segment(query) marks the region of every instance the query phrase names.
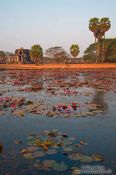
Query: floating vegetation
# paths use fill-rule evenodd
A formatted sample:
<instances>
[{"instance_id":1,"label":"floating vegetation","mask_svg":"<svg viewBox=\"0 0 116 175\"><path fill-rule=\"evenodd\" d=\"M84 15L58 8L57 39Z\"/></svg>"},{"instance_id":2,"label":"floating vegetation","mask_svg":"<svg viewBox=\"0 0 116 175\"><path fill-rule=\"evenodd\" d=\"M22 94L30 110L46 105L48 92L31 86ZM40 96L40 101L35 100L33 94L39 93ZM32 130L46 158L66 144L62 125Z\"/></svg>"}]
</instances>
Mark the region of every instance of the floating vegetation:
<instances>
[{"instance_id":1,"label":"floating vegetation","mask_svg":"<svg viewBox=\"0 0 116 175\"><path fill-rule=\"evenodd\" d=\"M20 174L38 173L45 171L49 174L67 174L76 175L80 173L81 169L80 170L81 165L105 165L106 161L110 161L104 159L105 155L97 150L94 150L92 142L94 142L94 129L92 116L96 120L98 116L100 117L104 115L108 108L107 100L104 100L104 95L107 99L110 92L114 96L116 92L116 71L89 71L76 71L72 70L68 71L58 71L60 70L52 71L9 71L1 72L0 83L0 120L4 122L8 127L5 128L5 139L6 139L6 134L11 145L7 144L7 140L4 140L6 144L4 146L3 138L0 140L2 144L0 144L0 157L3 161L0 166L4 168L5 166L12 167L14 175L15 174L15 170L21 163L24 168ZM88 141L91 136L91 126L93 130L93 137L90 142ZM14 140L10 139L10 129L12 132ZM82 124L88 120L88 126ZM1 174L12 174L6 170L6 172ZM89 147L93 148L88 153ZM36 133L32 134L30 133L34 130ZM89 119L82 119L89 116ZM54 130L54 128L57 128L60 130ZM31 128L31 121L33 125ZM88 138L84 137L86 134ZM58 122L58 127L57 126L57 120Z\"/></svg>"},{"instance_id":2,"label":"floating vegetation","mask_svg":"<svg viewBox=\"0 0 116 175\"><path fill-rule=\"evenodd\" d=\"M66 159L69 160L77 162L83 163L100 162L104 160L103 156L100 154L87 155L81 152L79 148L86 144L85 143L85 142L81 140L78 140L78 144L80 144L80 146L78 149L77 144L77 139L74 137L68 137L70 136L66 133L59 132L58 130L44 130L43 132L37 133L35 135L27 137L27 144L31 145L30 146L21 150L21 154L22 154L24 158L38 160L38 158L46 157L48 154L49 156L56 155L66 155ZM33 165L37 168L42 169L48 169L56 171L65 171L70 167L70 169L74 167L72 167L68 166L69 165L64 162L58 162L54 159L55 160L47 160L49 159L42 161L43 160L39 160L39 164L37 164ZM73 169L73 174L77 173L76 169ZM40 165L41 163L41 167Z\"/></svg>"},{"instance_id":3,"label":"floating vegetation","mask_svg":"<svg viewBox=\"0 0 116 175\"><path fill-rule=\"evenodd\" d=\"M111 91L115 92L116 87L114 71L111 71L107 78L105 72L99 71L91 71L93 72L86 71L83 75L84 79L80 79L81 72L69 71L71 72L54 71L48 72L38 71L34 71L36 72L31 71L27 73L23 71L19 73L12 71L4 78L4 74L1 74L1 80L0 84L1 86L5 83L6 87L10 85L10 89L6 88L0 92L1 95L0 100L0 116L4 116L9 109L13 115L21 117L26 115L29 113L38 116L42 115L50 117L63 117L67 118L74 117L82 117L95 116L102 113L106 109L107 105L103 102L102 97L98 100L96 94L102 93L102 94L106 92ZM32 98L35 92L37 96L41 95L45 98L41 98L41 100L26 98L24 94L28 93L28 91ZM52 100L50 104L48 99L48 101L45 100L47 98L51 100L50 96L56 99L55 104ZM93 97L96 97L96 98L92 100ZM15 97L14 94L18 94ZM104 79L101 78L103 75Z\"/></svg>"}]
</instances>

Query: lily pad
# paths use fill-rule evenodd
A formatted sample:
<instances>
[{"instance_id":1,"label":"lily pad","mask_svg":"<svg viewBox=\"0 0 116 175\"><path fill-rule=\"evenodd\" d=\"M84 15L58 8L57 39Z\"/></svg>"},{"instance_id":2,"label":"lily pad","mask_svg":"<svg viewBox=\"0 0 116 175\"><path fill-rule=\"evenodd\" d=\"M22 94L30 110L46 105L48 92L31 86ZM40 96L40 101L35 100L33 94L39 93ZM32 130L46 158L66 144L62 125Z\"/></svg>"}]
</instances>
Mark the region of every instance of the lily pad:
<instances>
[{"instance_id":1,"label":"lily pad","mask_svg":"<svg viewBox=\"0 0 116 175\"><path fill-rule=\"evenodd\" d=\"M68 165L63 162L59 163L57 162L53 162L52 165L52 169L56 171L61 171L59 172L66 171L68 169Z\"/></svg>"},{"instance_id":2,"label":"lily pad","mask_svg":"<svg viewBox=\"0 0 116 175\"><path fill-rule=\"evenodd\" d=\"M34 164L34 166L35 168L40 170L44 168L43 167L42 163L38 160L37 163Z\"/></svg>"},{"instance_id":3,"label":"lily pad","mask_svg":"<svg viewBox=\"0 0 116 175\"><path fill-rule=\"evenodd\" d=\"M62 149L66 152L72 152L73 150L73 148L71 147L65 147Z\"/></svg>"},{"instance_id":4,"label":"lily pad","mask_svg":"<svg viewBox=\"0 0 116 175\"><path fill-rule=\"evenodd\" d=\"M79 153L73 153L68 156L68 157L71 161L72 160L76 161L81 159L83 155Z\"/></svg>"},{"instance_id":5,"label":"lily pad","mask_svg":"<svg viewBox=\"0 0 116 175\"><path fill-rule=\"evenodd\" d=\"M26 153L22 155L25 157L23 158L29 159L33 159L33 154L31 153Z\"/></svg>"},{"instance_id":6,"label":"lily pad","mask_svg":"<svg viewBox=\"0 0 116 175\"><path fill-rule=\"evenodd\" d=\"M81 163L82 162L84 162L88 163L93 161L92 157L84 155L80 158Z\"/></svg>"},{"instance_id":7,"label":"lily pad","mask_svg":"<svg viewBox=\"0 0 116 175\"><path fill-rule=\"evenodd\" d=\"M16 116L22 116L22 118L25 114L25 111L23 110L17 110L12 113L12 114Z\"/></svg>"},{"instance_id":8,"label":"lily pad","mask_svg":"<svg viewBox=\"0 0 116 175\"><path fill-rule=\"evenodd\" d=\"M33 154L33 158L44 157L45 155L46 154L42 151L38 151L34 153Z\"/></svg>"},{"instance_id":9,"label":"lily pad","mask_svg":"<svg viewBox=\"0 0 116 175\"><path fill-rule=\"evenodd\" d=\"M4 115L5 114L4 111L0 111L0 115Z\"/></svg>"},{"instance_id":10,"label":"lily pad","mask_svg":"<svg viewBox=\"0 0 116 175\"><path fill-rule=\"evenodd\" d=\"M52 160L45 160L43 163L44 168L52 168L52 164L56 161Z\"/></svg>"},{"instance_id":11,"label":"lily pad","mask_svg":"<svg viewBox=\"0 0 116 175\"><path fill-rule=\"evenodd\" d=\"M39 149L37 147L33 146L32 147L28 147L25 149L29 152L35 152Z\"/></svg>"},{"instance_id":12,"label":"lily pad","mask_svg":"<svg viewBox=\"0 0 116 175\"><path fill-rule=\"evenodd\" d=\"M49 149L46 153L50 155L55 154L57 154L57 150L53 149Z\"/></svg>"},{"instance_id":13,"label":"lily pad","mask_svg":"<svg viewBox=\"0 0 116 175\"><path fill-rule=\"evenodd\" d=\"M105 158L101 155L99 154L95 154L93 155L92 156L93 160L99 162L103 161L104 159Z\"/></svg>"},{"instance_id":14,"label":"lily pad","mask_svg":"<svg viewBox=\"0 0 116 175\"><path fill-rule=\"evenodd\" d=\"M81 169L77 167L73 167L72 170L73 168L72 175L77 175L81 174Z\"/></svg>"}]
</instances>

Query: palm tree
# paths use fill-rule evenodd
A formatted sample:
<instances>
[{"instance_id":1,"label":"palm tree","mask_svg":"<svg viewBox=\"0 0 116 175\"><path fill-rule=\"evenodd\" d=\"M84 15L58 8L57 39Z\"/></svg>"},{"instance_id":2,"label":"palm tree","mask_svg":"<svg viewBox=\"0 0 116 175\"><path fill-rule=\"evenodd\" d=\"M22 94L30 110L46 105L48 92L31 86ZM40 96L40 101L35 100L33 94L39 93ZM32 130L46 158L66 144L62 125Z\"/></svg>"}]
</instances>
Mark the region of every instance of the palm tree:
<instances>
[{"instance_id":1,"label":"palm tree","mask_svg":"<svg viewBox=\"0 0 116 175\"><path fill-rule=\"evenodd\" d=\"M101 55L101 40L104 35L104 39L105 37L105 32L109 30L111 25L110 26L110 22L109 18L103 18L99 19L95 17L95 18L90 19L89 24L89 30L93 32L94 34L95 40L96 54L96 63L98 62L97 58L97 54L99 59L100 59ZM103 47L103 49L103 55L105 55L104 53L105 51ZM98 43L96 43L97 39L98 41ZM98 48L97 50L97 46L98 44ZM102 63L104 59L105 58L103 58Z\"/></svg>"},{"instance_id":2,"label":"palm tree","mask_svg":"<svg viewBox=\"0 0 116 175\"><path fill-rule=\"evenodd\" d=\"M43 57L43 50L41 46L39 45L34 45L31 47L30 54L30 55L32 62L37 64L41 62L43 60L41 60Z\"/></svg>"},{"instance_id":3,"label":"palm tree","mask_svg":"<svg viewBox=\"0 0 116 175\"><path fill-rule=\"evenodd\" d=\"M73 57L76 58L78 55L80 51L79 48L80 47L76 44L72 44L70 48L70 52Z\"/></svg>"},{"instance_id":4,"label":"palm tree","mask_svg":"<svg viewBox=\"0 0 116 175\"><path fill-rule=\"evenodd\" d=\"M109 18L105 17L101 19L100 22L101 28L101 32L103 32L104 40L105 42L105 33L109 30L111 26L111 22L110 22ZM103 44L103 53L102 64L104 62L105 56L105 50L104 41Z\"/></svg>"},{"instance_id":5,"label":"palm tree","mask_svg":"<svg viewBox=\"0 0 116 175\"><path fill-rule=\"evenodd\" d=\"M97 59L97 36L99 25L99 19L95 17L93 19L92 17L89 21L89 29L92 33L93 32L95 40L95 44L96 56L96 64L98 60Z\"/></svg>"}]
</instances>

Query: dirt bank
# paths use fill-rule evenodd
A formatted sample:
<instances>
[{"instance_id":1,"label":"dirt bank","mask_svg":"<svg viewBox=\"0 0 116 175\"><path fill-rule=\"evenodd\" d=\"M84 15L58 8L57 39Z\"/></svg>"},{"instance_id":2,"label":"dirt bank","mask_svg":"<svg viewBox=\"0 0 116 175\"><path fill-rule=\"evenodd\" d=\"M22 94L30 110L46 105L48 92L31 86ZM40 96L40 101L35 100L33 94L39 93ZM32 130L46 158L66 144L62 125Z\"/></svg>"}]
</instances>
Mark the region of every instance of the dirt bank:
<instances>
[{"instance_id":1,"label":"dirt bank","mask_svg":"<svg viewBox=\"0 0 116 175\"><path fill-rule=\"evenodd\" d=\"M30 70L45 69L110 69L114 68L114 69L116 68L116 64L46 64L42 65L26 64L0 64L0 69L3 70L1 69L13 70L11 69L16 70L14 69L19 70Z\"/></svg>"}]
</instances>

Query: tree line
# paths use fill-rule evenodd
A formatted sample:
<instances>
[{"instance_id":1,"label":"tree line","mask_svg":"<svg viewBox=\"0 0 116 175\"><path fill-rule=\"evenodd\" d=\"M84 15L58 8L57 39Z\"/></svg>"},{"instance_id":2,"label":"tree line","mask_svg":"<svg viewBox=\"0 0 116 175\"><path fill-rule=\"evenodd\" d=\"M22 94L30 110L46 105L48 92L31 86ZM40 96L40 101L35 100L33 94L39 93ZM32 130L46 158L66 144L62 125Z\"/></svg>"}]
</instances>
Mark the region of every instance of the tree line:
<instances>
[{"instance_id":1,"label":"tree line","mask_svg":"<svg viewBox=\"0 0 116 175\"><path fill-rule=\"evenodd\" d=\"M93 33L95 40L93 44L92 44L85 50L83 58L85 62L91 62L102 63L107 61L110 62L116 62L116 39L106 39L105 36L106 32L111 28L111 24L110 19L106 17L101 19L94 17L89 20L89 30ZM71 57L63 48L58 46L56 47L52 47L46 50L45 52L45 56L42 55L44 55L42 47L39 45L33 45L30 50L29 52L30 56L32 62L36 64L42 63L43 57L56 59L56 62L62 62L64 59L66 63L66 59L72 57L76 58L78 55L80 51L79 46L78 44L72 44L70 48L70 51ZM0 52L0 62L3 63L5 59L6 55L5 52L1 51ZM11 56L11 53L10 54Z\"/></svg>"},{"instance_id":2,"label":"tree line","mask_svg":"<svg viewBox=\"0 0 116 175\"><path fill-rule=\"evenodd\" d=\"M33 45L29 51L30 59L31 59L31 63L38 64L40 64L44 62L45 61L43 61L45 57L47 58L56 59L56 63L60 63L59 62L61 63L63 60L66 64L66 60L70 58L72 55L72 57L76 58L78 56L79 52L79 46L77 44L73 44L72 46L71 44L70 50L70 54L67 53L69 52L66 52L63 48L59 46L55 47L52 47L46 50L45 52L45 56L42 55L44 55L43 50L41 46L42 45ZM0 52L0 62L3 63L5 59L6 55L5 57L5 52L1 51ZM21 48L20 50L21 50L23 54L23 51L26 49ZM9 56L13 56L14 55L10 53ZM16 54L18 49L16 49L15 54ZM70 55L71 53L71 56Z\"/></svg>"}]
</instances>

